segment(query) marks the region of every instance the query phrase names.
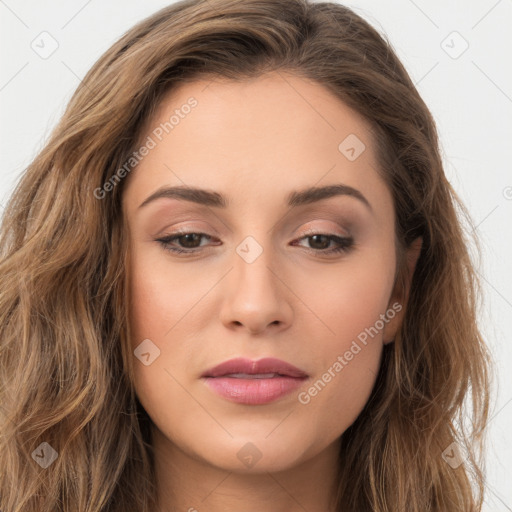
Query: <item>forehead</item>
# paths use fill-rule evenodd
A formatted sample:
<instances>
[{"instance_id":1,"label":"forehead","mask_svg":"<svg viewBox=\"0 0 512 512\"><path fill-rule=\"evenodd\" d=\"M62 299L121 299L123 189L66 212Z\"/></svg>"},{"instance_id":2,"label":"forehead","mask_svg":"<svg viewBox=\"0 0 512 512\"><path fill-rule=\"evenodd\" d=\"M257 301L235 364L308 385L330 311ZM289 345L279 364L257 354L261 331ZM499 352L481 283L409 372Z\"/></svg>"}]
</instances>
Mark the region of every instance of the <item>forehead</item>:
<instances>
[{"instance_id":1,"label":"forehead","mask_svg":"<svg viewBox=\"0 0 512 512\"><path fill-rule=\"evenodd\" d=\"M319 83L280 70L240 82L216 77L183 84L164 95L153 117L146 121L140 140L141 145L147 143L153 147L142 159L130 176L126 194L127 200L140 202L161 185L187 185L215 190L227 196L234 205L239 197L239 206L247 206L253 202L270 202L274 196L278 201L291 190L341 183L377 194L389 202L390 198L379 174L370 124Z\"/></svg>"}]
</instances>

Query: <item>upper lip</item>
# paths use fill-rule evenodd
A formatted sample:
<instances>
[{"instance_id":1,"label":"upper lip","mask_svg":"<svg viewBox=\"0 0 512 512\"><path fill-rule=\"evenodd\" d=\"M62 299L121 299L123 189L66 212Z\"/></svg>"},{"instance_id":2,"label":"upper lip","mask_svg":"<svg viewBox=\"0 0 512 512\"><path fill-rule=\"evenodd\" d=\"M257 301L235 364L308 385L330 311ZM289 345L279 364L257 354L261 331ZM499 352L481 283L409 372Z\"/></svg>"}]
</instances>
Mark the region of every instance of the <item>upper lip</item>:
<instances>
[{"instance_id":1,"label":"upper lip","mask_svg":"<svg viewBox=\"0 0 512 512\"><path fill-rule=\"evenodd\" d=\"M274 358L265 358L255 361L244 358L235 358L224 362L204 372L200 377L217 377L231 374L242 373L254 375L259 374L272 373L276 373L280 375L298 378L304 378L309 376L305 372L287 362Z\"/></svg>"}]
</instances>

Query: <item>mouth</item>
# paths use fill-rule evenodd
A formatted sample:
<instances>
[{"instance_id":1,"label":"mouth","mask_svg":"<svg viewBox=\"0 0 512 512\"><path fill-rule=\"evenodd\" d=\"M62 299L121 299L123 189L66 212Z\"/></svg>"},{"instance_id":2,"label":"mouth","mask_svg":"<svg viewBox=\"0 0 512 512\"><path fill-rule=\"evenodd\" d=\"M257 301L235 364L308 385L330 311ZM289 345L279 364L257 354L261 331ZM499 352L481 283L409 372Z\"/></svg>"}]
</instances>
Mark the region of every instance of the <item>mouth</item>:
<instances>
[{"instance_id":1,"label":"mouth","mask_svg":"<svg viewBox=\"0 0 512 512\"><path fill-rule=\"evenodd\" d=\"M203 373L201 377L211 390L223 398L234 403L249 405L261 405L273 402L297 389L309 376L303 371L287 362L272 358L267 358L256 361L241 358L237 358L225 362Z\"/></svg>"},{"instance_id":2,"label":"mouth","mask_svg":"<svg viewBox=\"0 0 512 512\"><path fill-rule=\"evenodd\" d=\"M223 377L228 377L246 379L266 379L278 377L285 377L289 375L285 375L277 373L254 374L244 373L237 373L235 374L229 374L221 376Z\"/></svg>"}]
</instances>

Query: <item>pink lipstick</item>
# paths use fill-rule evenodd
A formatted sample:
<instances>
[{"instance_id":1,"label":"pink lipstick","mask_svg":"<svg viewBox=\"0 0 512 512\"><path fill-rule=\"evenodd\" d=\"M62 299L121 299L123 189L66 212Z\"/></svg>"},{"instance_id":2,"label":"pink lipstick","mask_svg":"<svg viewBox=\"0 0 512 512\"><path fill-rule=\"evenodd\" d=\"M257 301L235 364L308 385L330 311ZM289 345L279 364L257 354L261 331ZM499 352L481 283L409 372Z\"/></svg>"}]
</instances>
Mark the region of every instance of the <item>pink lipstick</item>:
<instances>
[{"instance_id":1,"label":"pink lipstick","mask_svg":"<svg viewBox=\"0 0 512 512\"><path fill-rule=\"evenodd\" d=\"M204 372L201 377L212 390L222 397L232 402L249 405L263 405L274 401L286 395L301 386L308 376L305 372L286 362L275 358L266 358L256 361L243 358L237 358L226 361Z\"/></svg>"}]
</instances>

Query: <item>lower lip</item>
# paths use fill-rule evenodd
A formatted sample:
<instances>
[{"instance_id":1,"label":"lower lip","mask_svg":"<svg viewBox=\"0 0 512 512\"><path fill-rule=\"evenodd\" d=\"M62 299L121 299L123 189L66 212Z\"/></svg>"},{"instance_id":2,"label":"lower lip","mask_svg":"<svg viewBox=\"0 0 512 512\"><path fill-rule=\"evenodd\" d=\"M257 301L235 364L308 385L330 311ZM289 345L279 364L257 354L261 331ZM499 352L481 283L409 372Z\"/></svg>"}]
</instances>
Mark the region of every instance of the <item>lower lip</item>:
<instances>
[{"instance_id":1,"label":"lower lip","mask_svg":"<svg viewBox=\"0 0 512 512\"><path fill-rule=\"evenodd\" d=\"M209 387L219 395L228 400L239 404L256 405L266 404L274 401L290 393L302 385L306 378L283 377L278 377L263 379L249 379L229 377L211 377L204 379Z\"/></svg>"}]
</instances>

